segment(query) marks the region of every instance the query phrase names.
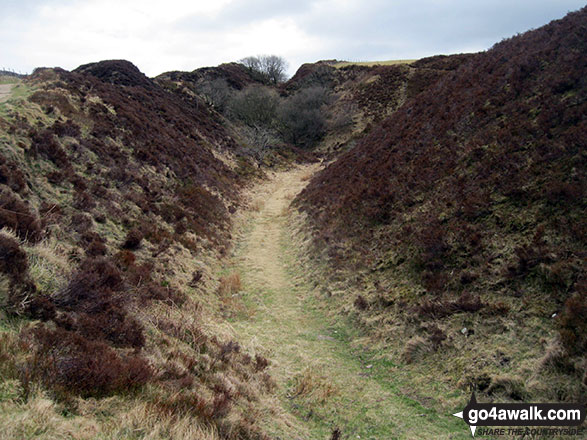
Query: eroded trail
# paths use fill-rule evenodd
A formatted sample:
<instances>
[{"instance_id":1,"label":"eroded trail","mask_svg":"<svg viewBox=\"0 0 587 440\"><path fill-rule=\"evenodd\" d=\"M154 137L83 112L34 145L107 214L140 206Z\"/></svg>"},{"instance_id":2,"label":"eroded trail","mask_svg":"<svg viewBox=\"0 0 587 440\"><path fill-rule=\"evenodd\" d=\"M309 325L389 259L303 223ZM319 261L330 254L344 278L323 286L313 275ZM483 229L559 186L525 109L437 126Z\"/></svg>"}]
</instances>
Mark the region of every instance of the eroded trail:
<instances>
[{"instance_id":1,"label":"eroded trail","mask_svg":"<svg viewBox=\"0 0 587 440\"><path fill-rule=\"evenodd\" d=\"M311 304L316 300L297 266L287 225L288 206L297 193L302 190L311 174L319 167L313 166L276 174L272 180L258 188L259 210L248 215L243 226L235 253L235 268L240 272L243 282L242 298L248 310L247 316L238 318L233 324L242 341L271 359L270 372L277 382L279 395L284 411L285 422L269 428L275 439L330 439L334 429L340 429L343 438L379 439L462 438L457 434L448 435L454 425L451 420L447 424L436 413L397 393L394 384L389 382L383 364L371 365L352 351L344 334L344 329L318 315Z\"/></svg>"}]
</instances>

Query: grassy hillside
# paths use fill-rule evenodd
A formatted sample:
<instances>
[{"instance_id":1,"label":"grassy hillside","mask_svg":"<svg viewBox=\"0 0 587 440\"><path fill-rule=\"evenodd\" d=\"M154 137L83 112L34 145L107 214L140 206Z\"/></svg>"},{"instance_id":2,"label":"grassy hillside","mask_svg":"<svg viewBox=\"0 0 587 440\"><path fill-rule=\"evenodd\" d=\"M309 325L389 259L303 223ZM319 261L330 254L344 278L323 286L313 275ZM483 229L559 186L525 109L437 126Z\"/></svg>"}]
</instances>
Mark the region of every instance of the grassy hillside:
<instances>
[{"instance_id":1,"label":"grassy hillside","mask_svg":"<svg viewBox=\"0 0 587 440\"><path fill-rule=\"evenodd\" d=\"M72 72L56 69L40 69L13 88L7 101L0 104L0 438L138 438L148 434L158 438L266 438L258 424L270 412L263 402L273 385L265 370L267 359L241 348L225 320L231 309L225 305L214 262L225 253L230 240L229 217L239 203L237 191L258 168L249 157L239 156L240 147L223 126L221 116L205 105L190 105L140 73L136 67L126 61L108 61L82 66Z\"/></svg>"},{"instance_id":2,"label":"grassy hillside","mask_svg":"<svg viewBox=\"0 0 587 440\"><path fill-rule=\"evenodd\" d=\"M434 398L423 383L430 374L457 387L472 384L486 394L515 400L536 397L558 400L582 400L587 395L586 344L587 300L585 294L585 211L586 55L587 8L544 27L498 43L487 52L455 58L437 57L387 69L429 68L446 71L430 87L422 88L348 152L314 178L296 202L312 226L313 253L327 264L336 289L356 290L330 302L352 316L378 342L389 348L388 357L401 360L422 375L420 391Z\"/></svg>"}]
</instances>

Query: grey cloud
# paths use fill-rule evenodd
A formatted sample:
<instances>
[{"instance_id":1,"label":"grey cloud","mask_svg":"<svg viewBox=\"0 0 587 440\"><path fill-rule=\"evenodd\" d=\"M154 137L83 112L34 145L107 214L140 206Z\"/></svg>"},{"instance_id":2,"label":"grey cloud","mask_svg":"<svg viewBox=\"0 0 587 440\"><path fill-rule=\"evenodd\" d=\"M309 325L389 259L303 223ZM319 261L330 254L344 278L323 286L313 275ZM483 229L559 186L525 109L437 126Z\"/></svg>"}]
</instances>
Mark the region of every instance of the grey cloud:
<instances>
[{"instance_id":1,"label":"grey cloud","mask_svg":"<svg viewBox=\"0 0 587 440\"><path fill-rule=\"evenodd\" d=\"M293 71L302 63L331 58L358 60L369 60L403 58L417 58L436 54L483 50L504 38L542 25L584 6L584 0L365 0L338 2L332 0L302 0L295 2L277 2L270 0L234 0L215 16L197 15L186 16L171 25L154 22L150 28L158 41L173 41L181 36L182 42L193 40L205 45L221 41L224 34L237 34L269 19L289 19L306 35L304 45L288 44L290 52L276 53L287 58ZM40 6L63 5L74 9L82 0L0 0L2 4L0 21L0 52L4 64L17 68L26 68L40 61L27 57L30 53L55 52L73 64L79 59L74 45L67 45L67 41L77 41L76 35L65 35L63 46L45 48L42 36L38 36L34 50L26 46L24 36L39 24L40 16L34 12ZM200 57L198 62L210 65L227 54L225 60L230 61L235 52L219 46L209 63ZM154 39L132 34L135 43L143 41L148 50L154 50L148 44ZM242 57L263 52L263 48L251 48L251 53L243 53ZM68 23L56 23L66 34ZM102 46L98 34L95 43L97 48ZM168 52L174 49L168 45L161 44ZM161 58L163 54L153 53L154 59ZM176 50L185 50L186 46L179 44ZM306 41L317 41L317 45L308 45ZM280 37L268 34L267 39ZM171 66L161 66L161 71Z\"/></svg>"},{"instance_id":2,"label":"grey cloud","mask_svg":"<svg viewBox=\"0 0 587 440\"><path fill-rule=\"evenodd\" d=\"M304 30L312 35L317 35L337 41L341 46L350 44L354 46L361 41L365 47L376 44L383 47L387 44L391 50L403 47L403 51L412 50L416 53L453 52L465 47L487 48L493 43L522 31L545 24L552 19L564 16L566 12L582 7L581 1L559 0L545 2L500 0L496 1L449 1L443 2L403 1L370 2L352 15L338 14L336 10L330 11L328 20L317 16L309 16L300 22Z\"/></svg>"},{"instance_id":3,"label":"grey cloud","mask_svg":"<svg viewBox=\"0 0 587 440\"><path fill-rule=\"evenodd\" d=\"M211 18L200 15L193 15L185 17L177 21L176 25L180 28L186 30L192 29L199 30L210 30L216 32L220 30L230 30L245 25L263 21L270 19L275 19L287 17L296 17L310 10L317 0L302 0L295 2L276 2L269 0L237 0L232 2L221 11L218 15Z\"/></svg>"}]
</instances>

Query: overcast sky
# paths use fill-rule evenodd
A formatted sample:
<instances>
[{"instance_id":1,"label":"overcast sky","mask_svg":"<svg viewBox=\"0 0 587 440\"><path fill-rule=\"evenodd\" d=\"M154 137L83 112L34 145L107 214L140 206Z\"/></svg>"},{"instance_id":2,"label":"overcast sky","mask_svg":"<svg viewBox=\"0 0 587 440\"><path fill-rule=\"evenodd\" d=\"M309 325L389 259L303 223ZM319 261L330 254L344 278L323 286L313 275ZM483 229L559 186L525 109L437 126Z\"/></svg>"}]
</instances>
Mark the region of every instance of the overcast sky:
<instances>
[{"instance_id":1,"label":"overcast sky","mask_svg":"<svg viewBox=\"0 0 587 440\"><path fill-rule=\"evenodd\" d=\"M58 66L70 70L81 64L107 59L128 59L150 76L171 70L188 70L238 60L248 55L275 54L283 56L289 63L289 75L293 74L302 63L332 58L355 61L421 58L425 56L485 50L502 39L545 24L585 5L585 1L567 0L292 0L285 2L259 0L0 0L0 66L28 73L38 66Z\"/></svg>"}]
</instances>

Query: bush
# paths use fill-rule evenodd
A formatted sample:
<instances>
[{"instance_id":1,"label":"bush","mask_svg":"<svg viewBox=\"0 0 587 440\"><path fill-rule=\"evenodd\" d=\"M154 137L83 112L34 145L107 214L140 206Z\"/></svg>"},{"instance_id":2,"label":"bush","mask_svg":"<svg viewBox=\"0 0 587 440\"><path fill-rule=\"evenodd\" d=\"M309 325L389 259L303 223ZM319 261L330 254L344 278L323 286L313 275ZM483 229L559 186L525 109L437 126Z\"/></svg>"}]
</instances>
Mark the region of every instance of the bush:
<instances>
[{"instance_id":1,"label":"bush","mask_svg":"<svg viewBox=\"0 0 587 440\"><path fill-rule=\"evenodd\" d=\"M283 102L279 109L280 132L285 140L297 146L305 148L309 148L315 145L326 134L326 119L322 108L329 100L328 90L321 87L310 87L312 88L303 89Z\"/></svg>"},{"instance_id":2,"label":"bush","mask_svg":"<svg viewBox=\"0 0 587 440\"><path fill-rule=\"evenodd\" d=\"M107 251L107 248L104 242L101 240L94 239L87 245L86 250L86 254L89 256L97 257L98 256L102 256L106 255Z\"/></svg>"},{"instance_id":3,"label":"bush","mask_svg":"<svg viewBox=\"0 0 587 440\"><path fill-rule=\"evenodd\" d=\"M28 204L23 201L10 190L0 189L0 228L7 227L14 230L20 238L34 242L40 241L41 236L41 224L37 215L33 213Z\"/></svg>"},{"instance_id":4,"label":"bush","mask_svg":"<svg viewBox=\"0 0 587 440\"><path fill-rule=\"evenodd\" d=\"M113 307L103 313L91 314L83 313L78 316L72 329L89 340L102 340L111 342L114 346L139 348L143 347L145 343L145 339L142 326L134 319L126 315L124 310Z\"/></svg>"},{"instance_id":5,"label":"bush","mask_svg":"<svg viewBox=\"0 0 587 440\"><path fill-rule=\"evenodd\" d=\"M32 353L22 371L22 380L26 389L32 380L38 380L62 397L73 393L85 397L101 397L142 386L152 377L153 371L145 359L135 355L122 356L101 341L91 341L76 333L59 328L52 330L41 324L24 332L21 337L23 343Z\"/></svg>"},{"instance_id":6,"label":"bush","mask_svg":"<svg viewBox=\"0 0 587 440\"><path fill-rule=\"evenodd\" d=\"M355 300L354 303L355 308L356 308L361 311L362 311L366 310L369 306L368 302L365 299L362 295L358 295Z\"/></svg>"},{"instance_id":7,"label":"bush","mask_svg":"<svg viewBox=\"0 0 587 440\"><path fill-rule=\"evenodd\" d=\"M263 86L253 85L239 92L232 98L228 104L228 113L229 117L240 121L246 125L252 127L269 127L273 125L275 119L278 106L278 97L275 91Z\"/></svg>"},{"instance_id":8,"label":"bush","mask_svg":"<svg viewBox=\"0 0 587 440\"><path fill-rule=\"evenodd\" d=\"M74 276L65 289L56 295L55 302L59 307L69 311L84 311L89 313L102 311L106 308L113 302L112 293L120 290L123 286L122 274L114 265L104 258L86 259L80 266L80 269Z\"/></svg>"},{"instance_id":9,"label":"bush","mask_svg":"<svg viewBox=\"0 0 587 440\"><path fill-rule=\"evenodd\" d=\"M24 174L19 168L18 164L12 161L8 161L4 156L0 155L0 184L4 184L10 187L13 191L21 193L26 187L26 179Z\"/></svg>"},{"instance_id":10,"label":"bush","mask_svg":"<svg viewBox=\"0 0 587 440\"><path fill-rule=\"evenodd\" d=\"M93 226L92 218L89 214L83 213L77 213L72 215L71 220L71 226L75 231L83 234L89 231Z\"/></svg>"},{"instance_id":11,"label":"bush","mask_svg":"<svg viewBox=\"0 0 587 440\"><path fill-rule=\"evenodd\" d=\"M26 316L32 319L37 319L45 321L52 319L55 315L55 306L50 298L37 292L35 284L30 280L28 270L28 259L26 253L20 246L18 242L11 237L4 234L0 234L0 273L7 274L9 281L7 298L2 298L0 306L5 307L6 311L12 314Z\"/></svg>"},{"instance_id":12,"label":"bush","mask_svg":"<svg viewBox=\"0 0 587 440\"><path fill-rule=\"evenodd\" d=\"M76 209L85 211L89 211L96 207L96 203L92 196L86 192L82 190L76 190L74 197L74 201L73 205Z\"/></svg>"},{"instance_id":13,"label":"bush","mask_svg":"<svg viewBox=\"0 0 587 440\"><path fill-rule=\"evenodd\" d=\"M4 234L0 234L0 273L6 273L12 280L17 282L22 280L28 269L28 261L26 253L21 249L19 243L12 238Z\"/></svg>"},{"instance_id":14,"label":"bush","mask_svg":"<svg viewBox=\"0 0 587 440\"><path fill-rule=\"evenodd\" d=\"M141 348L145 342L142 325L127 314L124 303L124 297L120 294L128 288L123 279L123 275L117 267L105 258L89 258L80 265L79 270L70 281L67 287L55 295L55 305L64 312L68 312L69 318L57 321L58 325L76 332L89 340L99 340L108 341L119 347L126 347Z\"/></svg>"},{"instance_id":15,"label":"bush","mask_svg":"<svg viewBox=\"0 0 587 440\"><path fill-rule=\"evenodd\" d=\"M129 231L122 246L123 249L131 250L135 250L139 248L142 241L144 237L144 235L139 229L135 228Z\"/></svg>"},{"instance_id":16,"label":"bush","mask_svg":"<svg viewBox=\"0 0 587 440\"><path fill-rule=\"evenodd\" d=\"M59 169L67 169L71 168L71 164L66 153L56 140L52 130L46 130L41 132L32 134L32 143L29 152L35 158L40 156L53 162Z\"/></svg>"},{"instance_id":17,"label":"bush","mask_svg":"<svg viewBox=\"0 0 587 440\"><path fill-rule=\"evenodd\" d=\"M58 121L53 124L52 129L55 134L59 137L63 137L67 136L75 138L79 138L81 134L81 130L79 126L70 120L63 123Z\"/></svg>"},{"instance_id":18,"label":"bush","mask_svg":"<svg viewBox=\"0 0 587 440\"><path fill-rule=\"evenodd\" d=\"M37 294L30 299L25 310L26 315L31 319L35 320L48 321L54 319L56 315L56 308L51 298L45 295L41 294Z\"/></svg>"},{"instance_id":19,"label":"bush","mask_svg":"<svg viewBox=\"0 0 587 440\"><path fill-rule=\"evenodd\" d=\"M563 311L557 317L557 321L561 338L563 345L571 355L579 354L583 354L587 352L587 296L584 294L576 293L565 302ZM586 286L583 281L583 288Z\"/></svg>"},{"instance_id":20,"label":"bush","mask_svg":"<svg viewBox=\"0 0 587 440\"><path fill-rule=\"evenodd\" d=\"M258 372L265 370L269 365L269 360L262 356L256 353L255 358L255 371Z\"/></svg>"}]
</instances>

